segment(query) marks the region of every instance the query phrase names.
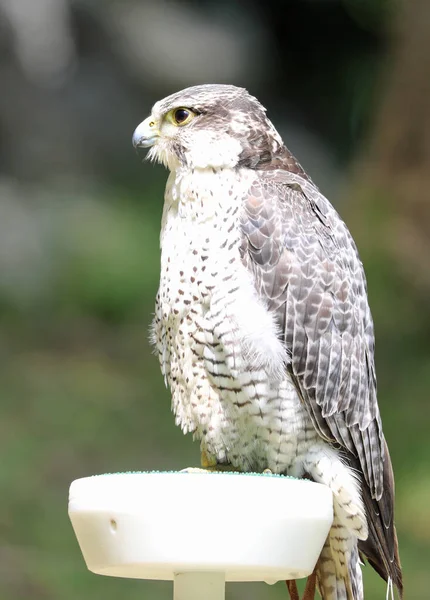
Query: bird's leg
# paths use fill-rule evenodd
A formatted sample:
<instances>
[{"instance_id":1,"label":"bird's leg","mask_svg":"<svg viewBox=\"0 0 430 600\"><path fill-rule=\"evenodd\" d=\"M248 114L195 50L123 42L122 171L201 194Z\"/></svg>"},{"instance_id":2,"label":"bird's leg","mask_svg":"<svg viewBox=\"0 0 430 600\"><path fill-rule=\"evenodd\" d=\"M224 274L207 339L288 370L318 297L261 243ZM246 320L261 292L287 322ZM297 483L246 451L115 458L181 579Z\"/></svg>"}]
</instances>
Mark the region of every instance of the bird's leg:
<instances>
[{"instance_id":1,"label":"bird's leg","mask_svg":"<svg viewBox=\"0 0 430 600\"><path fill-rule=\"evenodd\" d=\"M300 600L298 592L297 585L295 580L286 580L286 583L288 591L290 596L290 600Z\"/></svg>"},{"instance_id":2,"label":"bird's leg","mask_svg":"<svg viewBox=\"0 0 430 600\"><path fill-rule=\"evenodd\" d=\"M302 600L314 600L315 596L316 588L316 569L315 569L312 574L308 577L304 593L303 598Z\"/></svg>"}]
</instances>

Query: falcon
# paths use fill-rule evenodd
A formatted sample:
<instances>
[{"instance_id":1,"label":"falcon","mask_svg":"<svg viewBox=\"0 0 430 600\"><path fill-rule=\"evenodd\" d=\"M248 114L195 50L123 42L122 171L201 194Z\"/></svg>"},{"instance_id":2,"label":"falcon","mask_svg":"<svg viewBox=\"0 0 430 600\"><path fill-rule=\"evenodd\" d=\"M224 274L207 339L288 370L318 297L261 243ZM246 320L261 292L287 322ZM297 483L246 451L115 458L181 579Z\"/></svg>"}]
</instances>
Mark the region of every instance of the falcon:
<instances>
[{"instance_id":1,"label":"falcon","mask_svg":"<svg viewBox=\"0 0 430 600\"><path fill-rule=\"evenodd\" d=\"M387 596L395 585L402 598L402 578L395 527L393 522L394 482L390 458L383 432L377 400L374 355L374 334L363 267L347 226L286 147L260 103L244 89L229 85L201 85L183 90L155 103L150 116L139 125L132 136L135 148L149 148L148 157L163 164L171 171L166 186L161 228L161 273L152 334L164 377L170 389L176 424L201 442L202 467L215 469L227 465L241 471L270 472L308 479L329 486L333 493L334 522L304 594L313 599L316 586L323 600L360 600L364 599L361 566L364 557L388 583ZM287 583L291 598L299 598L294 580Z\"/></svg>"}]
</instances>

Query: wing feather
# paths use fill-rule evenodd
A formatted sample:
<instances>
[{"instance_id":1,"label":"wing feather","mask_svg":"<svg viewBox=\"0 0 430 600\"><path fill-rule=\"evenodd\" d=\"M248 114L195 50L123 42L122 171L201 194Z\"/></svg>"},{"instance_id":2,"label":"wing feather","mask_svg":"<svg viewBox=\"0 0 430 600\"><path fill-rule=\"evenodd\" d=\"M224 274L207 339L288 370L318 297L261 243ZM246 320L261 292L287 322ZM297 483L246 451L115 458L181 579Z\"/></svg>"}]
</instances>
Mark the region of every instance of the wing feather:
<instances>
[{"instance_id":1,"label":"wing feather","mask_svg":"<svg viewBox=\"0 0 430 600\"><path fill-rule=\"evenodd\" d=\"M257 288L270 309L274 312L283 331L283 338L292 359L292 369L303 398L319 430L319 423L325 423L320 433L343 446L347 440L347 449L359 457L365 479L375 498L380 498L382 491L382 469L377 467L383 460L383 437L376 397L376 385L373 366L373 327L368 306L364 273L354 244L346 227L329 203L310 182L297 175L277 170L263 173L251 189L241 219L241 226L244 237L242 247L244 263L252 270ZM370 444L369 435L376 435L377 443ZM346 427L355 431L350 435L341 431ZM373 422L368 434L362 436Z\"/></svg>"},{"instance_id":2,"label":"wing feather","mask_svg":"<svg viewBox=\"0 0 430 600\"><path fill-rule=\"evenodd\" d=\"M291 361L287 366L289 374L319 434L326 440L343 448L347 461L362 474L366 504L372 510L371 539L364 544L363 551L368 553L375 568L387 578L390 574L401 590L400 566L392 563L397 554L397 543L393 521L393 490L385 488L392 485L391 466L383 434L376 394L373 323L368 305L366 284L363 268L350 233L332 206L310 181L295 173L274 169L259 172L245 202L241 218L242 242L241 247L242 261L253 274L255 285L268 309L275 315Z\"/></svg>"}]
</instances>

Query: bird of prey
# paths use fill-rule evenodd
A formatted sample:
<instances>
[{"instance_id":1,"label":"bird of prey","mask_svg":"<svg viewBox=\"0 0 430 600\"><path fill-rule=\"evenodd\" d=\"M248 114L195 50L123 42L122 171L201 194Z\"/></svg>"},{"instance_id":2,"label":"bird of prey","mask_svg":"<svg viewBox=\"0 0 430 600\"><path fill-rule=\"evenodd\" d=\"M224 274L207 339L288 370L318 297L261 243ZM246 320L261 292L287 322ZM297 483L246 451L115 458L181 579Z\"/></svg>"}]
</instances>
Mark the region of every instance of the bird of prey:
<instances>
[{"instance_id":1,"label":"bird of prey","mask_svg":"<svg viewBox=\"0 0 430 600\"><path fill-rule=\"evenodd\" d=\"M335 519L305 593L313 598L316 586L324 600L363 600L361 562L364 557L402 597L402 577L393 517L394 485L392 469L377 402L374 357L374 333L362 263L346 225L286 147L260 103L244 89L233 86L207 84L186 89L155 103L150 116L137 127L132 140L136 148L149 148L149 157L164 164L170 171L165 193L161 230L161 274L152 333L165 380L170 388L176 424L200 441L203 467L230 465L240 471L269 471L313 480L332 488ZM287 582L291 597L298 598L295 582Z\"/></svg>"}]
</instances>

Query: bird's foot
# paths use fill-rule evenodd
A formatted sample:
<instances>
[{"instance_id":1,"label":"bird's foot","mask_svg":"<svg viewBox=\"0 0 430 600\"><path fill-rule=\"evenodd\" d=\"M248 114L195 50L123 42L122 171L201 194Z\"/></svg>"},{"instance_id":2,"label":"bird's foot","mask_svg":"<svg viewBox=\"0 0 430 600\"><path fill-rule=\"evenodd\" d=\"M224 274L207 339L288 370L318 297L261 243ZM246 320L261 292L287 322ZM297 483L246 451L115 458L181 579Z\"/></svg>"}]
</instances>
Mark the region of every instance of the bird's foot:
<instances>
[{"instance_id":1,"label":"bird's foot","mask_svg":"<svg viewBox=\"0 0 430 600\"><path fill-rule=\"evenodd\" d=\"M216 465L204 468L200 467L188 467L180 470L181 473L204 473L209 474L207 473L226 472L238 472L240 471L229 464L216 464Z\"/></svg>"},{"instance_id":2,"label":"bird's foot","mask_svg":"<svg viewBox=\"0 0 430 600\"><path fill-rule=\"evenodd\" d=\"M209 454L205 450L201 450L201 468L193 467L188 467L181 470L181 472L192 473L204 473L223 472L227 472L238 471L238 469L234 467L230 464L221 464L217 463L216 458Z\"/></svg>"},{"instance_id":3,"label":"bird's foot","mask_svg":"<svg viewBox=\"0 0 430 600\"><path fill-rule=\"evenodd\" d=\"M181 473L204 473L206 474L211 472L213 470L209 469L194 467L187 467L185 468L180 470Z\"/></svg>"}]
</instances>

